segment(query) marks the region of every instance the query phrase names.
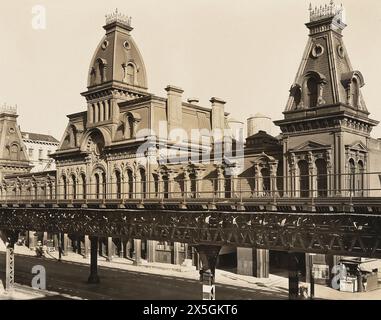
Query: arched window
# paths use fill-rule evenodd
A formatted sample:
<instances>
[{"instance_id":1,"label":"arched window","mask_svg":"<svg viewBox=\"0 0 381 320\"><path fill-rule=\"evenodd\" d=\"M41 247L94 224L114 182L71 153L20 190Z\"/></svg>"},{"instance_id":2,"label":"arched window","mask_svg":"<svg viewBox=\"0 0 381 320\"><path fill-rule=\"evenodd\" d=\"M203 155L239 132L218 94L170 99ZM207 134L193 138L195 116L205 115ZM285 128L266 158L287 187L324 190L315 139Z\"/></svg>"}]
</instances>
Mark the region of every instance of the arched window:
<instances>
[{"instance_id":1,"label":"arched window","mask_svg":"<svg viewBox=\"0 0 381 320\"><path fill-rule=\"evenodd\" d=\"M270 180L270 170L267 168L263 168L261 169L262 181L262 185L263 195L269 196L271 191Z\"/></svg>"},{"instance_id":2,"label":"arched window","mask_svg":"<svg viewBox=\"0 0 381 320\"><path fill-rule=\"evenodd\" d=\"M314 163L316 164L317 172L317 193L319 197L326 197L328 193L327 192L327 183L328 179L327 174L327 168L326 161L323 159L319 159Z\"/></svg>"},{"instance_id":3,"label":"arched window","mask_svg":"<svg viewBox=\"0 0 381 320\"><path fill-rule=\"evenodd\" d=\"M107 184L106 175L103 171L102 173L102 184L103 194L102 192L103 199L106 199L107 197Z\"/></svg>"},{"instance_id":4,"label":"arched window","mask_svg":"<svg viewBox=\"0 0 381 320\"><path fill-rule=\"evenodd\" d=\"M135 83L135 68L132 64L128 64L126 68L126 73L127 83L134 85Z\"/></svg>"},{"instance_id":5,"label":"arched window","mask_svg":"<svg viewBox=\"0 0 381 320\"><path fill-rule=\"evenodd\" d=\"M163 183L163 198L169 198L169 179L167 175L163 175L162 179Z\"/></svg>"},{"instance_id":6,"label":"arched window","mask_svg":"<svg viewBox=\"0 0 381 320\"><path fill-rule=\"evenodd\" d=\"M318 82L316 78L317 77L309 77L307 81L307 89L308 103L308 107L313 108L311 107L316 107L318 103Z\"/></svg>"},{"instance_id":7,"label":"arched window","mask_svg":"<svg viewBox=\"0 0 381 320\"><path fill-rule=\"evenodd\" d=\"M192 198L196 198L197 196L197 184L196 175L193 173L192 172L189 176L190 182L190 197Z\"/></svg>"},{"instance_id":8,"label":"arched window","mask_svg":"<svg viewBox=\"0 0 381 320\"><path fill-rule=\"evenodd\" d=\"M63 199L67 199L67 180L66 176L62 176L61 182L62 192Z\"/></svg>"},{"instance_id":9,"label":"arched window","mask_svg":"<svg viewBox=\"0 0 381 320\"><path fill-rule=\"evenodd\" d=\"M98 71L100 71L96 74L99 74L99 82L102 83L106 81L106 64L105 60L101 59L99 59L97 60L98 66Z\"/></svg>"},{"instance_id":10,"label":"arched window","mask_svg":"<svg viewBox=\"0 0 381 320\"><path fill-rule=\"evenodd\" d=\"M130 113L127 118L128 120L128 137L126 138L133 138L135 134L135 130L134 125L135 125L133 116Z\"/></svg>"},{"instance_id":11,"label":"arched window","mask_svg":"<svg viewBox=\"0 0 381 320\"><path fill-rule=\"evenodd\" d=\"M140 168L139 172L140 176L141 186L140 191L141 189L141 197L144 198L146 197L146 173L144 168Z\"/></svg>"},{"instance_id":12,"label":"arched window","mask_svg":"<svg viewBox=\"0 0 381 320\"><path fill-rule=\"evenodd\" d=\"M301 85L295 84L291 87L290 92L292 97L293 95L294 99L294 106L297 110L299 108L302 101L302 90L300 86Z\"/></svg>"},{"instance_id":13,"label":"arched window","mask_svg":"<svg viewBox=\"0 0 381 320\"><path fill-rule=\"evenodd\" d=\"M350 159L349 162L349 191L351 195L354 195L356 190L356 168L355 161L352 159Z\"/></svg>"},{"instance_id":14,"label":"arched window","mask_svg":"<svg viewBox=\"0 0 381 320\"><path fill-rule=\"evenodd\" d=\"M100 199L101 186L100 183L100 177L98 173L95 173L94 177L95 181L94 180L95 184L95 195L96 199Z\"/></svg>"},{"instance_id":15,"label":"arched window","mask_svg":"<svg viewBox=\"0 0 381 320\"><path fill-rule=\"evenodd\" d=\"M132 199L133 197L133 173L131 169L127 169L127 190L128 198Z\"/></svg>"},{"instance_id":16,"label":"arched window","mask_svg":"<svg viewBox=\"0 0 381 320\"><path fill-rule=\"evenodd\" d=\"M10 159L13 160L19 160L19 146L16 144L12 144L10 147Z\"/></svg>"},{"instance_id":17,"label":"arched window","mask_svg":"<svg viewBox=\"0 0 381 320\"><path fill-rule=\"evenodd\" d=\"M226 198L232 198L232 176L225 173L224 185L225 195Z\"/></svg>"},{"instance_id":18,"label":"arched window","mask_svg":"<svg viewBox=\"0 0 381 320\"><path fill-rule=\"evenodd\" d=\"M48 195L49 199L53 199L53 184L54 183L50 182L48 184Z\"/></svg>"},{"instance_id":19,"label":"arched window","mask_svg":"<svg viewBox=\"0 0 381 320\"><path fill-rule=\"evenodd\" d=\"M87 199L87 188L86 177L84 173L82 173L80 177L81 177L82 191L82 195L83 199Z\"/></svg>"},{"instance_id":20,"label":"arched window","mask_svg":"<svg viewBox=\"0 0 381 320\"><path fill-rule=\"evenodd\" d=\"M153 175L154 187L154 192L155 192L154 196L157 197L159 196L159 179L157 174L153 174L152 177Z\"/></svg>"},{"instance_id":21,"label":"arched window","mask_svg":"<svg viewBox=\"0 0 381 320\"><path fill-rule=\"evenodd\" d=\"M117 169L115 172L115 184L116 190L115 188L116 193L116 197L117 199L121 199L121 175L119 171Z\"/></svg>"},{"instance_id":22,"label":"arched window","mask_svg":"<svg viewBox=\"0 0 381 320\"><path fill-rule=\"evenodd\" d=\"M303 197L309 197L310 186L309 183L309 172L308 165L307 161L303 160L298 162L299 174L299 186L300 196Z\"/></svg>"},{"instance_id":23,"label":"arched window","mask_svg":"<svg viewBox=\"0 0 381 320\"><path fill-rule=\"evenodd\" d=\"M358 108L359 102L359 84L357 79L355 78L353 78L351 82L351 104L354 108Z\"/></svg>"},{"instance_id":24,"label":"arched window","mask_svg":"<svg viewBox=\"0 0 381 320\"><path fill-rule=\"evenodd\" d=\"M362 160L358 161L358 167L357 184L358 196L364 196L365 180L365 171L364 164Z\"/></svg>"},{"instance_id":25,"label":"arched window","mask_svg":"<svg viewBox=\"0 0 381 320\"><path fill-rule=\"evenodd\" d=\"M71 183L72 185L71 189L72 199L77 199L77 189L76 178L73 174L71 177Z\"/></svg>"}]
</instances>

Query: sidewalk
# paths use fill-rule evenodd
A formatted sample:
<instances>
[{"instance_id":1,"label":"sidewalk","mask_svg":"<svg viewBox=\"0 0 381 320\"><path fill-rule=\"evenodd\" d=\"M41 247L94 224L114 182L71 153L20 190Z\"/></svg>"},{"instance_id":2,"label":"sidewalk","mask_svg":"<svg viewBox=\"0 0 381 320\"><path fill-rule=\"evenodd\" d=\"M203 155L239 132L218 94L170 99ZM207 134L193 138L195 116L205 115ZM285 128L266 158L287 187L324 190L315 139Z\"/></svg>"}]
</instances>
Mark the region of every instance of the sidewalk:
<instances>
[{"instance_id":1,"label":"sidewalk","mask_svg":"<svg viewBox=\"0 0 381 320\"><path fill-rule=\"evenodd\" d=\"M144 273L155 274L163 276L174 277L198 281L199 277L199 272L193 267L185 267L162 263L148 263L143 260L141 265L137 266L133 266L133 261L123 258L116 257L110 262L106 261L106 257L98 257L98 263L101 276L103 268L111 268L140 273ZM265 291L270 294L272 293L284 296L287 300L288 288L288 278L272 274L267 278L257 278L250 276L239 275L228 271L216 269L216 285L232 286L240 290L252 290ZM351 293L341 292L325 286L315 285L315 299L346 300L381 300L381 289L369 292L359 293ZM67 263L90 265L90 258L86 258L70 251L67 256L63 256L61 259ZM20 255L35 256L35 251L23 246L15 246L15 251L16 255ZM46 259L54 259L58 260L58 252L52 252L48 254ZM5 246L3 242L0 242L0 251L5 252Z\"/></svg>"}]
</instances>

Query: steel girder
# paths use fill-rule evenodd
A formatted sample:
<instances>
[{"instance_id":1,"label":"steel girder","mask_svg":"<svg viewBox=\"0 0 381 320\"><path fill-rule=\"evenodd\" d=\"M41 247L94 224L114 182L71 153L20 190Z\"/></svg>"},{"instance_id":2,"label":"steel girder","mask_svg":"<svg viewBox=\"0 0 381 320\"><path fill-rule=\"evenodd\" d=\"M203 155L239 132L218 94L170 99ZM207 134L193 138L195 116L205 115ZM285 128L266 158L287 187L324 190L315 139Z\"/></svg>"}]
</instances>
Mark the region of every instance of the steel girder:
<instances>
[{"instance_id":1,"label":"steel girder","mask_svg":"<svg viewBox=\"0 0 381 320\"><path fill-rule=\"evenodd\" d=\"M325 213L292 213L270 212L233 212L211 211L153 210L71 208L0 208L0 229L7 230L24 230L45 231L53 233L59 232L95 236L106 236L165 241L173 241L187 243L193 245L202 244L219 246L224 245L286 251L315 253L376 258L381 258L381 214Z\"/></svg>"}]
</instances>

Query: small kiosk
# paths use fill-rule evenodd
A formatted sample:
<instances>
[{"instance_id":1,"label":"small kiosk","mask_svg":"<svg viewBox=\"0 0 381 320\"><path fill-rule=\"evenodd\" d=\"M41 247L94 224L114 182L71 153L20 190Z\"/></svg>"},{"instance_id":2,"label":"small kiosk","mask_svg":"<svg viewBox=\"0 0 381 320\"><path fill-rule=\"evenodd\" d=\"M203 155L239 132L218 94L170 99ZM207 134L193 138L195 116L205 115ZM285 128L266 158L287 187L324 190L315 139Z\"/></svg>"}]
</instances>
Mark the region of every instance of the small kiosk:
<instances>
[{"instance_id":1,"label":"small kiosk","mask_svg":"<svg viewBox=\"0 0 381 320\"><path fill-rule=\"evenodd\" d=\"M340 291L349 292L359 292L370 291L378 289L378 271L381 266L381 261L373 259L353 258L345 258L340 260L340 264L345 267L346 273L340 280Z\"/></svg>"}]
</instances>

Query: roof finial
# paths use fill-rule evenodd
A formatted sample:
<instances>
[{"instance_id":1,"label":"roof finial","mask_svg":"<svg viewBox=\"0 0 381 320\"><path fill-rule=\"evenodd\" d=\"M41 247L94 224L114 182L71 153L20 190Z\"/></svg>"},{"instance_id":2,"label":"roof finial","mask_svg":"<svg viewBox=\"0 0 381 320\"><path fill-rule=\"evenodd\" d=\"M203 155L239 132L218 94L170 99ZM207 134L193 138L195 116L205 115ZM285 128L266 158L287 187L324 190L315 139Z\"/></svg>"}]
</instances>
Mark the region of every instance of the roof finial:
<instances>
[{"instance_id":1,"label":"roof finial","mask_svg":"<svg viewBox=\"0 0 381 320\"><path fill-rule=\"evenodd\" d=\"M118 22L129 27L131 27L131 17L125 16L127 15L121 14L118 10L118 8L116 8L114 13L107 15L106 16L106 23L107 25L115 22Z\"/></svg>"}]
</instances>

